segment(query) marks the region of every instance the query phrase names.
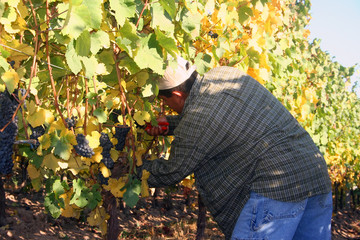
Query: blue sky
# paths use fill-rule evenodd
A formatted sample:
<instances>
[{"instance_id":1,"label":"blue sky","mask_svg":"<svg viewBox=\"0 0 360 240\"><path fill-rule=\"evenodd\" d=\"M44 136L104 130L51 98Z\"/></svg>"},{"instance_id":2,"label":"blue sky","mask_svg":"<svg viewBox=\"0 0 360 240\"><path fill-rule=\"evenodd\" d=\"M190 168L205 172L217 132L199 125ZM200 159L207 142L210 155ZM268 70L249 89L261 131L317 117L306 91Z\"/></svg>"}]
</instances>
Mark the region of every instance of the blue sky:
<instances>
[{"instance_id":1,"label":"blue sky","mask_svg":"<svg viewBox=\"0 0 360 240\"><path fill-rule=\"evenodd\" d=\"M345 67L354 66L357 62L360 66L360 0L345 0L341 1L337 0L311 0L311 11L310 11L312 18L308 27L311 32L310 37L311 41L315 38L321 39L320 45L322 50L328 52L333 58ZM357 73L352 79L353 82L358 81L360 86L360 67L358 67ZM360 96L360 87L358 87L358 96Z\"/></svg>"}]
</instances>

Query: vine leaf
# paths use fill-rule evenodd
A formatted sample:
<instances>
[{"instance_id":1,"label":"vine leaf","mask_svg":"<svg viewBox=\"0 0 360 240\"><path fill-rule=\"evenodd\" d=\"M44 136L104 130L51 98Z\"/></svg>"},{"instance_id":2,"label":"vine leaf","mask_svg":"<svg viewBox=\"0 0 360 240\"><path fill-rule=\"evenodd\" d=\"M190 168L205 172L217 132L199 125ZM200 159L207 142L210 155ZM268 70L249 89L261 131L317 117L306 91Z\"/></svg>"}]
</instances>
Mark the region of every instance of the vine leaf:
<instances>
[{"instance_id":1,"label":"vine leaf","mask_svg":"<svg viewBox=\"0 0 360 240\"><path fill-rule=\"evenodd\" d=\"M111 192L115 197L119 197L122 198L126 190L124 188L126 181L126 177L120 177L119 179L111 178L109 179L108 184L103 186L105 190L107 190Z\"/></svg>"},{"instance_id":2,"label":"vine leaf","mask_svg":"<svg viewBox=\"0 0 360 240\"><path fill-rule=\"evenodd\" d=\"M165 15L164 14L164 9L162 5L160 3L154 2L155 3L151 4L151 12L152 14L151 27L154 29L158 28L170 34L173 34L174 32L174 25L170 19Z\"/></svg>"},{"instance_id":3,"label":"vine leaf","mask_svg":"<svg viewBox=\"0 0 360 240\"><path fill-rule=\"evenodd\" d=\"M9 93L13 93L19 82L19 78L18 73L13 70L12 70L5 72L1 77L1 79L6 86L9 92ZM1 80L0 82L1 84Z\"/></svg>"},{"instance_id":4,"label":"vine leaf","mask_svg":"<svg viewBox=\"0 0 360 240\"><path fill-rule=\"evenodd\" d=\"M105 123L107 120L107 114L101 109L100 108L96 109L93 113L95 117L96 116L100 124L101 123Z\"/></svg>"},{"instance_id":5,"label":"vine leaf","mask_svg":"<svg viewBox=\"0 0 360 240\"><path fill-rule=\"evenodd\" d=\"M127 205L131 208L135 206L137 203L139 199L139 195L141 192L141 182L137 179L132 179L126 186L126 192L124 193L123 198L126 204Z\"/></svg>"},{"instance_id":6,"label":"vine leaf","mask_svg":"<svg viewBox=\"0 0 360 240\"><path fill-rule=\"evenodd\" d=\"M117 22L120 26L123 26L127 18L133 17L135 15L136 11L136 6L134 1L130 0L110 0L110 5L111 9L113 9L115 13L115 18Z\"/></svg>"},{"instance_id":7,"label":"vine leaf","mask_svg":"<svg viewBox=\"0 0 360 240\"><path fill-rule=\"evenodd\" d=\"M154 40L156 41L155 36L154 34L150 34L148 37L141 39L141 45L138 51L136 57L135 55L134 60L138 66L142 69L149 68L153 70L155 72L161 75L162 75L164 71L163 66L163 61L162 57L158 54L156 47L156 43Z\"/></svg>"},{"instance_id":8,"label":"vine leaf","mask_svg":"<svg viewBox=\"0 0 360 240\"><path fill-rule=\"evenodd\" d=\"M133 119L140 125L144 125L146 120L147 123L148 122L152 121L151 120L151 115L146 111L138 111L134 114Z\"/></svg>"},{"instance_id":9,"label":"vine leaf","mask_svg":"<svg viewBox=\"0 0 360 240\"><path fill-rule=\"evenodd\" d=\"M52 145L53 148L54 146L54 154L65 160L67 160L70 158L71 152L73 147L72 146L66 138L67 137L58 137L57 134L53 134L51 139Z\"/></svg>"},{"instance_id":10,"label":"vine leaf","mask_svg":"<svg viewBox=\"0 0 360 240\"><path fill-rule=\"evenodd\" d=\"M70 69L74 74L78 74L82 68L81 61L81 59L76 52L74 46L74 41L72 41L68 44L67 49L67 50L65 54L66 61Z\"/></svg>"}]
</instances>

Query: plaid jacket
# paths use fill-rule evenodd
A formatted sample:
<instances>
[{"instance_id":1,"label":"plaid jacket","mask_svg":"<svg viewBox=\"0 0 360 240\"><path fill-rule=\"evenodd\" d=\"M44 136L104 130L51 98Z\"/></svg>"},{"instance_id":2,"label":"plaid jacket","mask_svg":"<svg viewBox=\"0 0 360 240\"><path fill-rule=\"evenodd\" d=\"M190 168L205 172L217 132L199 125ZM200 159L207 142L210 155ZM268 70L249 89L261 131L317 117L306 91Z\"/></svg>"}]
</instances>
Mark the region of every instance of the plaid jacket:
<instances>
[{"instance_id":1,"label":"plaid jacket","mask_svg":"<svg viewBox=\"0 0 360 240\"><path fill-rule=\"evenodd\" d=\"M265 88L251 77L234 68L228 67L220 67L211 70L203 76L198 76L186 101L183 111L180 115L167 117L170 124L170 129L174 135L169 160L157 159L153 161L146 161L142 167L150 171L151 175L148 181L151 187L158 187L170 185L177 183L190 174L194 173L196 181L196 186L205 204L224 233L228 240L231 236L232 232L238 217L249 196L250 191L254 191L266 197L282 201L299 201L314 195L331 192L331 185L326 164L322 155L309 135L283 105Z\"/></svg>"}]
</instances>

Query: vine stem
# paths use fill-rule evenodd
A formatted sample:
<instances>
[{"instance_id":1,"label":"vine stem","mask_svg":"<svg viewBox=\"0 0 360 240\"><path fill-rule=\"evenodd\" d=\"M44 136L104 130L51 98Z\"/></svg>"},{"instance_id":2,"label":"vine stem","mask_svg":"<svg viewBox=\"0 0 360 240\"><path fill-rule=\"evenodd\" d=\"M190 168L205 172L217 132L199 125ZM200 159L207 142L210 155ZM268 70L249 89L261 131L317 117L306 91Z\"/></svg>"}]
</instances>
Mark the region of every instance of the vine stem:
<instances>
[{"instance_id":1,"label":"vine stem","mask_svg":"<svg viewBox=\"0 0 360 240\"><path fill-rule=\"evenodd\" d=\"M35 44L34 51L33 62L32 64L30 76L29 83L27 90L24 96L19 101L19 103L10 121L1 129L0 128L0 132L3 132L6 128L15 118L20 108L25 101L26 98L30 92L30 89L33 77L36 75L36 69L37 65L36 58L39 46L39 40L38 35L39 37L39 32L38 27L37 27L36 28L34 40ZM35 11L31 0L29 0L32 11L32 13L34 17L35 24L38 26L37 24ZM37 97L37 95L35 95L36 103L39 104L39 100ZM26 134L27 132L27 126L25 123L24 127Z\"/></svg>"},{"instance_id":2,"label":"vine stem","mask_svg":"<svg viewBox=\"0 0 360 240\"><path fill-rule=\"evenodd\" d=\"M84 134L86 137L87 133L87 127L86 129L87 123L88 107L88 98L86 97L85 104L85 116L83 128L84 128ZM88 83L86 79L85 80L85 89L86 95L87 97L88 93Z\"/></svg>"},{"instance_id":3,"label":"vine stem","mask_svg":"<svg viewBox=\"0 0 360 240\"><path fill-rule=\"evenodd\" d=\"M70 96L69 81L69 77L67 77L66 80L66 89L67 103L66 108L67 106L67 112L69 119L70 117L70 106L68 105L70 105L69 101L70 103L70 98L69 94Z\"/></svg>"},{"instance_id":4,"label":"vine stem","mask_svg":"<svg viewBox=\"0 0 360 240\"><path fill-rule=\"evenodd\" d=\"M138 20L136 24L136 30L138 27L139 23L144 11L146 8L148 4L148 0L146 0L146 1L142 10L139 16Z\"/></svg>"},{"instance_id":5,"label":"vine stem","mask_svg":"<svg viewBox=\"0 0 360 240\"><path fill-rule=\"evenodd\" d=\"M50 60L49 43L49 36L48 32L45 33L46 41L46 52L49 74L54 97L54 104L55 108L60 116L65 126L67 127L67 124L63 115L59 107L58 100L57 91L56 93L55 83L52 72L52 68L50 64ZM48 0L46 0L46 10L47 28L51 27L50 26L50 17L49 4Z\"/></svg>"},{"instance_id":6,"label":"vine stem","mask_svg":"<svg viewBox=\"0 0 360 240\"><path fill-rule=\"evenodd\" d=\"M123 121L124 125L126 123L125 112L125 107L127 108L129 116L130 115L131 115L132 110L128 104L127 103L126 96L121 84L121 73L120 69L118 65L118 54L119 50L117 46L114 43L113 46L113 55L115 63L115 67L117 75L118 81L121 97L122 107L121 105L122 111ZM131 142L133 154L133 165L130 172L132 175L136 166L136 152L134 135L133 130L132 123L130 120L130 124Z\"/></svg>"}]
</instances>

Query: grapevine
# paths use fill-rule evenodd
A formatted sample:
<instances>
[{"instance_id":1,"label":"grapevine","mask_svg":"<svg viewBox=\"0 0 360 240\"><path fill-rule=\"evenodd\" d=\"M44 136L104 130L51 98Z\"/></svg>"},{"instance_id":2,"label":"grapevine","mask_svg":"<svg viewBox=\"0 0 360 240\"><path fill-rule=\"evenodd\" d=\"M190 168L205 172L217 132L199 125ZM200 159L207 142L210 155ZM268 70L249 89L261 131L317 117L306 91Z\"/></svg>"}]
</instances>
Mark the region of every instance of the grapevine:
<instances>
[{"instance_id":1,"label":"grapevine","mask_svg":"<svg viewBox=\"0 0 360 240\"><path fill-rule=\"evenodd\" d=\"M360 150L360 102L353 89L349 90L350 78L355 71L354 67L346 68L335 62L329 54L320 48L318 40L309 42L309 32L306 28L310 20L310 1L276 0L230 1L124 1L107 0L59 1L1 1L0 6L0 144L0 164L1 174L8 174L12 172L14 155L28 159L32 188L40 191L46 184L47 208L52 216L77 216L90 210L88 221L107 236L107 226L108 216L102 205L108 195L121 199L129 206L135 206L141 193L146 191L146 180L136 180L135 169L142 164L143 156L153 159L159 156L154 143L161 143L167 152L172 138L152 139L144 130L151 123L155 123L158 115L165 113L173 114L156 97L158 93L157 78L163 74L166 60L179 54L196 65L200 75L217 66L224 65L235 67L252 76L271 91L299 121L313 138L328 163L330 175L335 187L352 190L360 187ZM36 139L36 143L31 146L22 146L22 151L12 151L15 138L22 140ZM65 194L71 204L63 205ZM117 176L115 169L126 169ZM103 214L101 220L95 217L99 212ZM99 195L107 190L109 194Z\"/></svg>"},{"instance_id":2,"label":"grapevine","mask_svg":"<svg viewBox=\"0 0 360 240\"><path fill-rule=\"evenodd\" d=\"M19 103L13 97L9 95L7 91L4 92L0 92L0 129L7 125L7 126L0 134L0 174L10 174L14 165L13 162L13 145L16 138L17 133L18 129L17 122L17 116L12 121L12 117ZM8 126L8 122L11 122Z\"/></svg>"}]
</instances>

